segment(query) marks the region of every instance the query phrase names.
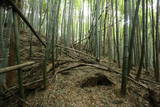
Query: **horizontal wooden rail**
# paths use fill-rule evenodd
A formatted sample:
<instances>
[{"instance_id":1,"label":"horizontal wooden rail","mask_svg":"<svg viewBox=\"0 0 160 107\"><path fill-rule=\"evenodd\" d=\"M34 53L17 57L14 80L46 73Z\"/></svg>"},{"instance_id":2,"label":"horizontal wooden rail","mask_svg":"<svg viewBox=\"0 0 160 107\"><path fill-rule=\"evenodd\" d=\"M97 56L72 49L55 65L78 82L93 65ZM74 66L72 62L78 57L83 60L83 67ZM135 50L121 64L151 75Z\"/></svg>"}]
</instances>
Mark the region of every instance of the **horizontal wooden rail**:
<instances>
[{"instance_id":1,"label":"horizontal wooden rail","mask_svg":"<svg viewBox=\"0 0 160 107\"><path fill-rule=\"evenodd\" d=\"M6 73L14 70L20 69L24 67L29 66L35 64L35 62L34 61L31 61L21 64L8 67L2 68L0 70L0 74Z\"/></svg>"}]
</instances>

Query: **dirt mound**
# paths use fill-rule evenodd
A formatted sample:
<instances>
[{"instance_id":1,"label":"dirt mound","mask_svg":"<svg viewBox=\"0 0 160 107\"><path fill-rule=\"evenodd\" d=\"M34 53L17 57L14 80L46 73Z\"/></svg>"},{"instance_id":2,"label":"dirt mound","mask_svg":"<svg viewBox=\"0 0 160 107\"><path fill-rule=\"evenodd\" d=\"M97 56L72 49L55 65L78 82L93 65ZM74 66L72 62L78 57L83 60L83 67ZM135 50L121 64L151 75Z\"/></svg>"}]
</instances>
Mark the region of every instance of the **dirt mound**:
<instances>
[{"instance_id":1,"label":"dirt mound","mask_svg":"<svg viewBox=\"0 0 160 107\"><path fill-rule=\"evenodd\" d=\"M100 73L97 73L93 76L95 77L89 77L83 80L82 81L80 85L81 88L88 87L101 86L112 86L113 84L113 82L108 79L106 75L105 77L105 75Z\"/></svg>"}]
</instances>

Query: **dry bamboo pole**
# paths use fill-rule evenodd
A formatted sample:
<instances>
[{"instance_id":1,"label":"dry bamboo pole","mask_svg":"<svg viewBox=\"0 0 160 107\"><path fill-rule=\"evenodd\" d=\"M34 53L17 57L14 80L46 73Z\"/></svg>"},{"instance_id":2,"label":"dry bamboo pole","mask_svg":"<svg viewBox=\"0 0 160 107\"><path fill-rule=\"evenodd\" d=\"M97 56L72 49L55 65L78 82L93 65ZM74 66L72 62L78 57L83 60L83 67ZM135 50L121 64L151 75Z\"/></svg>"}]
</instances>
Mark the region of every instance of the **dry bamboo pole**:
<instances>
[{"instance_id":1,"label":"dry bamboo pole","mask_svg":"<svg viewBox=\"0 0 160 107\"><path fill-rule=\"evenodd\" d=\"M93 59L97 59L95 57L81 51L71 48L60 45L56 44L57 47L65 48L65 49L77 52L78 53L82 54L89 57Z\"/></svg>"},{"instance_id":2,"label":"dry bamboo pole","mask_svg":"<svg viewBox=\"0 0 160 107\"><path fill-rule=\"evenodd\" d=\"M3 68L0 69L0 74L6 73L11 71L23 68L27 66L29 66L35 64L35 62L34 61L30 61L25 63L12 66Z\"/></svg>"}]
</instances>

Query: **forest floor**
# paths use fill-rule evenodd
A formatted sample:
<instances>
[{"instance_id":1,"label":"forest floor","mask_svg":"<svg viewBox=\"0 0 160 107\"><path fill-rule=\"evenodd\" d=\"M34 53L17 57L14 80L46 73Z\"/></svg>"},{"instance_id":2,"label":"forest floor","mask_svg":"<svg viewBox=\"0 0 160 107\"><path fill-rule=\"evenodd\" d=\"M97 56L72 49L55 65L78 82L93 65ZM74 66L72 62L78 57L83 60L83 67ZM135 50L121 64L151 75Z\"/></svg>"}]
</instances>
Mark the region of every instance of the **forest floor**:
<instances>
[{"instance_id":1,"label":"forest floor","mask_svg":"<svg viewBox=\"0 0 160 107\"><path fill-rule=\"evenodd\" d=\"M35 107L40 107L38 106L47 107L54 107L52 106L59 107L95 107L97 106L104 107L148 107L148 101L147 101L143 98L138 96L135 92L146 94L146 91L143 89L130 82L129 83L127 95L124 99L120 94L120 89L121 77L120 75L116 75L112 73L91 67L87 66L83 66L81 67L75 68L61 73L55 74L57 75L52 77L54 78L49 79L49 83L47 89L44 91L35 92L35 94L30 95L27 99L30 104ZM117 67L113 64L109 62L106 62L108 63L104 63L108 66L112 66L112 69L115 69L121 71L121 69L117 69ZM75 63L69 63L71 64L66 64L60 67L59 69L74 65ZM97 80L100 74L105 79L103 80Z\"/></svg>"},{"instance_id":2,"label":"forest floor","mask_svg":"<svg viewBox=\"0 0 160 107\"><path fill-rule=\"evenodd\" d=\"M160 102L160 84L156 82L150 82L146 81L149 80L153 81L153 73L143 72L141 77L147 79L142 81L137 82L129 79L127 89L127 94L125 98L120 95L121 81L121 70L116 63L106 59L100 60L100 64L96 64L88 63L70 58L64 54L58 58L55 64L61 64L56 67L56 72L54 76L51 69L48 73L48 78L47 88L44 90L38 89L32 90L26 99L30 106L35 107L98 107L147 107L151 106L150 103L153 103L149 97L154 95L156 91L156 97ZM24 62L29 59L29 45L27 33L23 32L21 33L24 35L21 39L21 57ZM33 53L32 58L37 62L43 61L40 59L43 58L43 49L36 40L34 37L32 42L33 48ZM39 79L37 75L41 74L40 71L40 67L30 69L35 73L28 73L29 76L24 80L28 82L35 79ZM134 78L137 71L134 67L131 73ZM149 93L147 87L155 91L153 94ZM40 66L42 65L37 65Z\"/></svg>"}]
</instances>

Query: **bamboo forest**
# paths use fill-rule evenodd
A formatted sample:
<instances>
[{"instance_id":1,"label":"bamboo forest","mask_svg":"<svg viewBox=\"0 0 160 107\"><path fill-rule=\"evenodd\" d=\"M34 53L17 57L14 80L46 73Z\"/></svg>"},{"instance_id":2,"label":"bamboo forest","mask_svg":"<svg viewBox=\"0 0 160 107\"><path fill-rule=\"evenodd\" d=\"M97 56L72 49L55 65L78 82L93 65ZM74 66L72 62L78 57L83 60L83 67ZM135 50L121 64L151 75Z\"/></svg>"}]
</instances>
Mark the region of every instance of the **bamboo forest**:
<instances>
[{"instance_id":1,"label":"bamboo forest","mask_svg":"<svg viewBox=\"0 0 160 107\"><path fill-rule=\"evenodd\" d=\"M0 107L160 107L160 0L0 0Z\"/></svg>"}]
</instances>

